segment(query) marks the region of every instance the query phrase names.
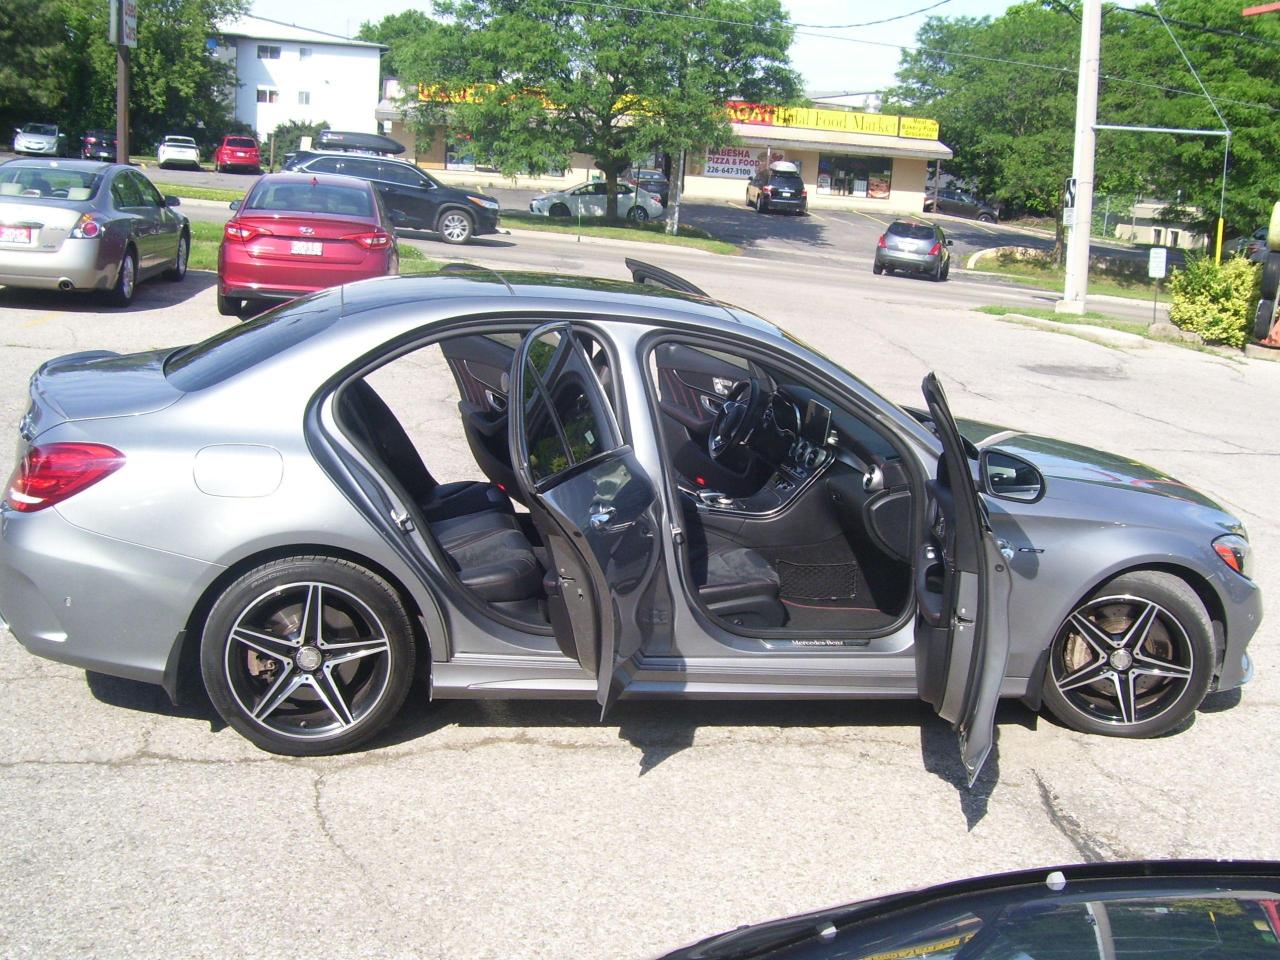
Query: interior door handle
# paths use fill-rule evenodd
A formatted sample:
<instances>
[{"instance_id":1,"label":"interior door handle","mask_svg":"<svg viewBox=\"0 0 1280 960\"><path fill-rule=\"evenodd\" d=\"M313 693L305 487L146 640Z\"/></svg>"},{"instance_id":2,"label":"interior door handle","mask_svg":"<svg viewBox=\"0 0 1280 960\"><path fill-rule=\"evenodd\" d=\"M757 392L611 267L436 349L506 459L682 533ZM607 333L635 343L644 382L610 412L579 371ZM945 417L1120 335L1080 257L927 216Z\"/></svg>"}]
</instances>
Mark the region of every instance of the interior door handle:
<instances>
[{"instance_id":1,"label":"interior door handle","mask_svg":"<svg viewBox=\"0 0 1280 960\"><path fill-rule=\"evenodd\" d=\"M484 391L485 398L491 408L499 412L505 411L507 404L507 398L486 387Z\"/></svg>"},{"instance_id":2,"label":"interior door handle","mask_svg":"<svg viewBox=\"0 0 1280 960\"><path fill-rule=\"evenodd\" d=\"M723 406L723 401L719 401L707 395L703 394L700 399L703 409L713 416L718 416Z\"/></svg>"},{"instance_id":3,"label":"interior door handle","mask_svg":"<svg viewBox=\"0 0 1280 960\"><path fill-rule=\"evenodd\" d=\"M600 530L605 529L609 524L616 512L616 508L597 504L592 507L592 511L589 519L589 524L593 529Z\"/></svg>"}]
</instances>

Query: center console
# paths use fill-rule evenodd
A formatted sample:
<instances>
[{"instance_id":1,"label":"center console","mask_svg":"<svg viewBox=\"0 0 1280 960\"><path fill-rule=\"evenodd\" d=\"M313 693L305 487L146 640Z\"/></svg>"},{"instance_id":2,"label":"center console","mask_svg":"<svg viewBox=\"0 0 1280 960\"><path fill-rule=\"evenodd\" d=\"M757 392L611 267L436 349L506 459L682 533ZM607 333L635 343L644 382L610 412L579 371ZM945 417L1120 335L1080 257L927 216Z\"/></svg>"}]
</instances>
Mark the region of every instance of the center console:
<instances>
[{"instance_id":1,"label":"center console","mask_svg":"<svg viewBox=\"0 0 1280 960\"><path fill-rule=\"evenodd\" d=\"M717 491L705 488L690 488L685 484L681 484L682 491L696 502L700 509L718 513L759 515L770 514L783 510L809 487L834 459L834 454L828 447L799 439L791 447L772 475L758 491L746 497L729 497Z\"/></svg>"}]
</instances>

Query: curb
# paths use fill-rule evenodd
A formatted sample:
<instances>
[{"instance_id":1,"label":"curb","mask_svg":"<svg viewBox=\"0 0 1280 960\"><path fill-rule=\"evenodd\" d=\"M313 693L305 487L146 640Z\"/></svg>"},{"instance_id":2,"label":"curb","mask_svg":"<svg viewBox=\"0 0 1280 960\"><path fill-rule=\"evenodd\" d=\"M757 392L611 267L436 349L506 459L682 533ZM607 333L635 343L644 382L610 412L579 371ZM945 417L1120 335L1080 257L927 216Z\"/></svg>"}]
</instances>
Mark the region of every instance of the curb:
<instances>
[{"instance_id":1,"label":"curb","mask_svg":"<svg viewBox=\"0 0 1280 960\"><path fill-rule=\"evenodd\" d=\"M1088 324L1062 323L1042 318L1012 312L1000 315L996 319L1006 320L1045 331L1080 336L1109 347L1128 348L1145 348L1153 341L1140 335Z\"/></svg>"}]
</instances>

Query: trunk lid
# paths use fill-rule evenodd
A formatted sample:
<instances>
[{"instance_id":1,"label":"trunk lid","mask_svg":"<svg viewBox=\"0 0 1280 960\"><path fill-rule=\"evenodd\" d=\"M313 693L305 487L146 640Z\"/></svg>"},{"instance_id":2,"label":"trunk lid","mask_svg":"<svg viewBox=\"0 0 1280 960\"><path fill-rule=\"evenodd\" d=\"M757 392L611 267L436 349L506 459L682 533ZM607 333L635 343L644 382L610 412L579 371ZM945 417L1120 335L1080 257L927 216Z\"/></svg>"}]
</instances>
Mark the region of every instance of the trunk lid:
<instances>
[{"instance_id":1,"label":"trunk lid","mask_svg":"<svg viewBox=\"0 0 1280 960\"><path fill-rule=\"evenodd\" d=\"M256 236L247 241L227 240L226 243L243 243L250 258L266 261L281 261L289 264L360 263L368 253L367 249L343 237L373 232L378 228L377 222L354 219L327 219L312 217L268 216L258 217L241 215L235 218L239 223L269 232L263 236Z\"/></svg>"},{"instance_id":2,"label":"trunk lid","mask_svg":"<svg viewBox=\"0 0 1280 960\"><path fill-rule=\"evenodd\" d=\"M0 201L0 250L51 253L57 252L87 205L80 201L37 200L25 201L16 197L2 197Z\"/></svg>"},{"instance_id":3,"label":"trunk lid","mask_svg":"<svg viewBox=\"0 0 1280 960\"><path fill-rule=\"evenodd\" d=\"M164 374L164 360L172 350L168 349L128 355L121 355L105 351L92 351L67 355L46 362L33 375L30 386L31 406L23 420L21 430L24 441L31 442L52 427L64 422L146 414L163 409L182 397L182 392L170 384Z\"/></svg>"}]
</instances>

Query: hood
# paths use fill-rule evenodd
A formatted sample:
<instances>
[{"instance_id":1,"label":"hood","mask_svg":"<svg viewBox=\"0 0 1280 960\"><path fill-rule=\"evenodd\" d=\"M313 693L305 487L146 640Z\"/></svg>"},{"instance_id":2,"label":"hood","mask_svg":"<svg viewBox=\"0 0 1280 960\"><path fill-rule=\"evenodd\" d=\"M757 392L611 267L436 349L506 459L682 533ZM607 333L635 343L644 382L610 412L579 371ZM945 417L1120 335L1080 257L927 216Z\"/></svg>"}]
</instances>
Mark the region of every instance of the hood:
<instances>
[{"instance_id":1,"label":"hood","mask_svg":"<svg viewBox=\"0 0 1280 960\"><path fill-rule=\"evenodd\" d=\"M980 450L993 447L1023 458L1037 467L1045 477L1092 483L1125 490L1177 499L1218 510L1223 508L1212 499L1163 472L1136 460L1070 442L1047 437L1007 430L991 424L975 421L957 420L957 425L963 437Z\"/></svg>"},{"instance_id":2,"label":"hood","mask_svg":"<svg viewBox=\"0 0 1280 960\"><path fill-rule=\"evenodd\" d=\"M33 438L60 422L150 413L167 407L183 395L164 377L163 364L171 350L158 350L139 354L121 355L105 351L94 351L63 356L47 362L38 369L31 381L32 407L27 428Z\"/></svg>"}]
</instances>

